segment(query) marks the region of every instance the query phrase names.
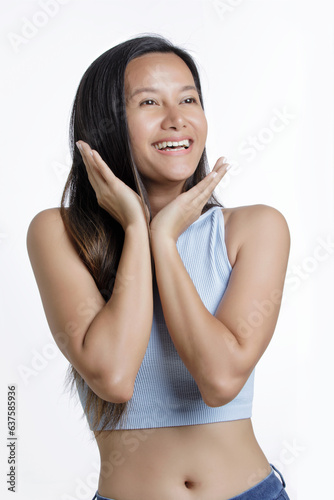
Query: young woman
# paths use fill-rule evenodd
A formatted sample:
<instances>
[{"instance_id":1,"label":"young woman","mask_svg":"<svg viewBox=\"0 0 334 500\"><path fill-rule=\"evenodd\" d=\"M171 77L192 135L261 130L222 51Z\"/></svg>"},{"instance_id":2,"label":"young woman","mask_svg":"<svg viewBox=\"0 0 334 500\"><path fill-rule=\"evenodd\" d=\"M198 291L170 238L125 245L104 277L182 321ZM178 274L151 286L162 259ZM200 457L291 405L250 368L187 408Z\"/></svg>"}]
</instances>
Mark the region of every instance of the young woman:
<instances>
[{"instance_id":1,"label":"young woman","mask_svg":"<svg viewBox=\"0 0 334 500\"><path fill-rule=\"evenodd\" d=\"M271 206L261 205L223 208L213 196L214 189L226 173L228 165L221 156L209 174L205 150L207 127L198 72L191 56L162 37L153 35L134 38L107 51L92 63L81 80L74 102L70 130L73 164L64 192L61 207L42 211L31 222L27 237L28 250L50 328L60 349L69 362L72 387L77 387L90 427L94 432L101 456L101 470L96 499L139 500L212 500L287 499L283 477L268 461L254 436L251 420L254 368L271 340L279 313L290 245L288 226L282 214Z\"/></svg>"}]
</instances>

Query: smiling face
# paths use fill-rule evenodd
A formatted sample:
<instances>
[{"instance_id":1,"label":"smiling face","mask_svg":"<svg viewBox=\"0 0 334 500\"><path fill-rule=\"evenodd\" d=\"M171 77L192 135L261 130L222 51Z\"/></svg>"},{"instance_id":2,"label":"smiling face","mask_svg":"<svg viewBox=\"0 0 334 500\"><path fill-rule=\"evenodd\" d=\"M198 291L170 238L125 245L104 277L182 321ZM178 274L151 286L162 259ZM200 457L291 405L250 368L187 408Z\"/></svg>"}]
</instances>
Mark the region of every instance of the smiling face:
<instances>
[{"instance_id":1,"label":"smiling face","mask_svg":"<svg viewBox=\"0 0 334 500\"><path fill-rule=\"evenodd\" d=\"M207 123L191 71L183 60L173 53L150 53L132 60L127 66L125 73L125 86L126 108L130 140L133 155L138 169L142 175L148 192L155 186L165 186L178 185L180 193L186 179L190 177L196 169L204 149L207 135ZM172 151L171 143L178 143Z\"/></svg>"}]
</instances>

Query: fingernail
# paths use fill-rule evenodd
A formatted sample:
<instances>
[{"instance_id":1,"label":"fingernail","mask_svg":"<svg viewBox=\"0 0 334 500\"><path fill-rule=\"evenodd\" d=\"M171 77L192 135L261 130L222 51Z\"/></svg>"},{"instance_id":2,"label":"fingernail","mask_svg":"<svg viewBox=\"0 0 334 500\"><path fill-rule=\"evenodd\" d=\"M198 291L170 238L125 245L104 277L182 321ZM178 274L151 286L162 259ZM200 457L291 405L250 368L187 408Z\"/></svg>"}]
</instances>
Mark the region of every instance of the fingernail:
<instances>
[{"instance_id":1,"label":"fingernail","mask_svg":"<svg viewBox=\"0 0 334 500\"><path fill-rule=\"evenodd\" d=\"M76 142L76 144L79 150L82 152L83 148L82 150L82 145L78 142Z\"/></svg>"},{"instance_id":2,"label":"fingernail","mask_svg":"<svg viewBox=\"0 0 334 500\"><path fill-rule=\"evenodd\" d=\"M226 168L226 172L227 171L231 168L232 168L232 165L229 164Z\"/></svg>"}]
</instances>

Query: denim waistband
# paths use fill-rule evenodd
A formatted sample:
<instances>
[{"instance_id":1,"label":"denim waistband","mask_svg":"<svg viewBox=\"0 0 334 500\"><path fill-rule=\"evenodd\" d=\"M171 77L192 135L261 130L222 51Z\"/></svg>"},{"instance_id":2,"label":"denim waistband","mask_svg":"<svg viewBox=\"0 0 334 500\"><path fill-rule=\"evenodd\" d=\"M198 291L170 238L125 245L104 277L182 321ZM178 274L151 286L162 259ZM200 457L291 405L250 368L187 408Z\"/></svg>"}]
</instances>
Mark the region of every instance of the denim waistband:
<instances>
[{"instance_id":1,"label":"denim waistband","mask_svg":"<svg viewBox=\"0 0 334 500\"><path fill-rule=\"evenodd\" d=\"M283 487L285 488L286 484L282 474L281 473L274 465L270 464L270 465L277 473L280 477Z\"/></svg>"},{"instance_id":2,"label":"denim waistband","mask_svg":"<svg viewBox=\"0 0 334 500\"><path fill-rule=\"evenodd\" d=\"M272 470L268 476L263 480L248 490L230 499L231 500L270 500L275 499L286 485L283 476L280 472L274 465L270 464ZM113 499L101 496L97 490L92 500L113 500ZM279 475L280 479L275 475L275 471Z\"/></svg>"}]
</instances>

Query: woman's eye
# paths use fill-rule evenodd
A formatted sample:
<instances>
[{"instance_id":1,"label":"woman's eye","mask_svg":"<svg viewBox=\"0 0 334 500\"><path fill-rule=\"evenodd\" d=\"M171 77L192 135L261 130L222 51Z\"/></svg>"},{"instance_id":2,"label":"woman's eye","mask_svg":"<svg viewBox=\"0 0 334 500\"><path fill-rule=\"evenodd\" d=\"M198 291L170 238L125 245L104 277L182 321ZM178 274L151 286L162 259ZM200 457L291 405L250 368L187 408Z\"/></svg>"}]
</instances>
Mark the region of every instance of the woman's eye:
<instances>
[{"instance_id":1,"label":"woman's eye","mask_svg":"<svg viewBox=\"0 0 334 500\"><path fill-rule=\"evenodd\" d=\"M197 100L195 98L192 97L184 99L184 101L182 102L188 101L188 104L190 100L191 104L193 101L193 103L197 103Z\"/></svg>"},{"instance_id":2,"label":"woman's eye","mask_svg":"<svg viewBox=\"0 0 334 500\"><path fill-rule=\"evenodd\" d=\"M150 99L149 100L143 101L141 104L141 105L149 103L149 105L155 104L155 101Z\"/></svg>"}]
</instances>

